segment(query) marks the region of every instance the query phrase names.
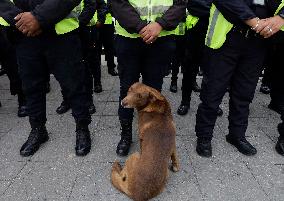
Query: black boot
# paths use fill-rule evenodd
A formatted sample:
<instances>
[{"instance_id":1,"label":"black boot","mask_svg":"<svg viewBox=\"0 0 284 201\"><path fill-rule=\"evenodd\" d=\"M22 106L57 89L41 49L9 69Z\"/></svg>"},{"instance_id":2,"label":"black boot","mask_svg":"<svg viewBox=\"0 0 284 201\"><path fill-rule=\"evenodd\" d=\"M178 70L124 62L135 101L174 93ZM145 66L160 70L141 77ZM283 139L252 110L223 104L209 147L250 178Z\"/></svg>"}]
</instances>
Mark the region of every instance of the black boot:
<instances>
[{"instance_id":1,"label":"black boot","mask_svg":"<svg viewBox=\"0 0 284 201\"><path fill-rule=\"evenodd\" d=\"M235 138L229 135L226 136L226 141L231 144L237 148L239 152L245 155L250 156L254 155L258 152L257 151L245 138Z\"/></svg>"},{"instance_id":2,"label":"black boot","mask_svg":"<svg viewBox=\"0 0 284 201\"><path fill-rule=\"evenodd\" d=\"M282 123L278 125L278 129L280 136L278 140L275 148L277 152L278 153L283 156L284 156L284 124Z\"/></svg>"},{"instance_id":3,"label":"black boot","mask_svg":"<svg viewBox=\"0 0 284 201\"><path fill-rule=\"evenodd\" d=\"M208 157L212 157L212 151L211 140L206 138L198 138L197 141L196 151L198 154L200 156L210 158Z\"/></svg>"},{"instance_id":4,"label":"black boot","mask_svg":"<svg viewBox=\"0 0 284 201\"><path fill-rule=\"evenodd\" d=\"M1 76L6 74L6 72L1 66L0 71L0 76Z\"/></svg>"},{"instance_id":5,"label":"black boot","mask_svg":"<svg viewBox=\"0 0 284 201\"><path fill-rule=\"evenodd\" d=\"M195 81L192 87L193 91L196 92L201 92L201 88L196 81Z\"/></svg>"},{"instance_id":6,"label":"black boot","mask_svg":"<svg viewBox=\"0 0 284 201\"><path fill-rule=\"evenodd\" d=\"M117 150L116 151L117 155L122 156L127 156L129 152L130 147L132 142L132 120L120 120L121 126L121 139L118 144L117 146Z\"/></svg>"},{"instance_id":7,"label":"black boot","mask_svg":"<svg viewBox=\"0 0 284 201\"><path fill-rule=\"evenodd\" d=\"M268 106L269 109L281 115L282 112L283 114L284 110L283 105L282 107L278 105L273 102L270 102L270 104Z\"/></svg>"},{"instance_id":8,"label":"black boot","mask_svg":"<svg viewBox=\"0 0 284 201\"><path fill-rule=\"evenodd\" d=\"M112 75L113 76L118 76L118 72L114 69L116 68L108 68L108 74Z\"/></svg>"},{"instance_id":9,"label":"black boot","mask_svg":"<svg viewBox=\"0 0 284 201\"><path fill-rule=\"evenodd\" d=\"M46 85L46 92L47 94L51 91L50 82L47 82Z\"/></svg>"},{"instance_id":10,"label":"black boot","mask_svg":"<svg viewBox=\"0 0 284 201\"><path fill-rule=\"evenodd\" d=\"M219 107L217 111L217 116L221 117L221 115L222 117L224 113L222 109Z\"/></svg>"},{"instance_id":11,"label":"black boot","mask_svg":"<svg viewBox=\"0 0 284 201\"><path fill-rule=\"evenodd\" d=\"M271 90L269 86L264 84L261 84L260 91L261 93L266 94L270 94Z\"/></svg>"},{"instance_id":12,"label":"black boot","mask_svg":"<svg viewBox=\"0 0 284 201\"><path fill-rule=\"evenodd\" d=\"M96 114L96 108L94 104L93 103L88 107L90 115L94 114L95 112Z\"/></svg>"},{"instance_id":13,"label":"black boot","mask_svg":"<svg viewBox=\"0 0 284 201\"><path fill-rule=\"evenodd\" d=\"M88 154L90 152L91 148L91 139L89 130L87 125L83 126L81 125L77 125L76 132L76 145L75 149L77 157L78 156L84 156Z\"/></svg>"},{"instance_id":14,"label":"black boot","mask_svg":"<svg viewBox=\"0 0 284 201\"><path fill-rule=\"evenodd\" d=\"M41 144L49 140L48 133L45 126L43 125L44 126L33 127L31 131L27 141L23 144L20 150L20 155L24 157L27 157L33 155L39 149Z\"/></svg>"},{"instance_id":15,"label":"black boot","mask_svg":"<svg viewBox=\"0 0 284 201\"><path fill-rule=\"evenodd\" d=\"M56 109L56 112L59 114L63 114L70 110L71 107L69 103L66 102L68 101L64 101L64 99L60 106Z\"/></svg>"},{"instance_id":16,"label":"black boot","mask_svg":"<svg viewBox=\"0 0 284 201\"><path fill-rule=\"evenodd\" d=\"M275 147L275 148L277 152L278 153L283 156L284 156L284 138L279 137L279 138Z\"/></svg>"},{"instance_id":17,"label":"black boot","mask_svg":"<svg viewBox=\"0 0 284 201\"><path fill-rule=\"evenodd\" d=\"M94 92L96 93L100 93L104 90L102 90L102 86L101 83L95 83L94 86Z\"/></svg>"},{"instance_id":18,"label":"black boot","mask_svg":"<svg viewBox=\"0 0 284 201\"><path fill-rule=\"evenodd\" d=\"M171 92L176 93L178 91L177 84L177 80L173 80L171 81L170 90Z\"/></svg>"},{"instance_id":19,"label":"black boot","mask_svg":"<svg viewBox=\"0 0 284 201\"><path fill-rule=\"evenodd\" d=\"M27 113L26 101L24 95L19 93L18 96L18 117L24 117L28 116Z\"/></svg>"},{"instance_id":20,"label":"black boot","mask_svg":"<svg viewBox=\"0 0 284 201\"><path fill-rule=\"evenodd\" d=\"M178 107L177 114L182 116L187 114L189 109L190 109L190 106L187 104L180 103L182 104Z\"/></svg>"}]
</instances>

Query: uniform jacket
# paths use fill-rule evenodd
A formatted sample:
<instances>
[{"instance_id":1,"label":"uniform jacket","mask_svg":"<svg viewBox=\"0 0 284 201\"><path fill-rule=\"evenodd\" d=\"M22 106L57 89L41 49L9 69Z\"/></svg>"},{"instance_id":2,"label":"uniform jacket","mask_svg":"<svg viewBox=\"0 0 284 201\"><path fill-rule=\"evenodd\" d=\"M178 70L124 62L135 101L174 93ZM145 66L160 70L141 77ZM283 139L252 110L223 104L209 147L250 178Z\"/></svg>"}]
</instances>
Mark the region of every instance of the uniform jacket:
<instances>
[{"instance_id":1,"label":"uniform jacket","mask_svg":"<svg viewBox=\"0 0 284 201\"><path fill-rule=\"evenodd\" d=\"M212 3L213 0L189 0L187 5L187 9L191 15L195 16L196 17L202 18L206 18L208 19L210 14L210 10Z\"/></svg>"},{"instance_id":2,"label":"uniform jacket","mask_svg":"<svg viewBox=\"0 0 284 201\"><path fill-rule=\"evenodd\" d=\"M128 0L110 0L112 5L112 11L115 18L119 21L120 25L124 28L130 33L139 33L141 29L143 29L147 24L147 22L142 20L137 12L134 7L130 4ZM175 29L181 21L185 18L186 12L187 0L174 0L174 4L166 11L162 17L158 18L157 17L156 23L157 22L161 25L163 29L169 31Z\"/></svg>"},{"instance_id":3,"label":"uniform jacket","mask_svg":"<svg viewBox=\"0 0 284 201\"><path fill-rule=\"evenodd\" d=\"M107 4L103 1L105 0L84 0L84 8L82 11L81 15L79 16L79 20L80 24L85 25L87 25L90 21L94 15L97 10L98 13L98 21L100 22L104 22L105 20L106 15L109 11L108 10Z\"/></svg>"},{"instance_id":4,"label":"uniform jacket","mask_svg":"<svg viewBox=\"0 0 284 201\"><path fill-rule=\"evenodd\" d=\"M8 0L1 0L0 7L0 16L2 17L9 23L13 26L15 23L14 17L18 14L22 12L31 12L36 17L40 24L43 30L53 27L57 23L65 18L76 6L80 4L81 0L14 0L15 5Z\"/></svg>"},{"instance_id":5,"label":"uniform jacket","mask_svg":"<svg viewBox=\"0 0 284 201\"><path fill-rule=\"evenodd\" d=\"M213 0L213 2L227 20L234 24L239 24L243 23L243 21L251 19L256 17L260 17L255 12L254 13L252 8L256 6L253 5L253 0ZM274 16L274 13L271 13L271 9L272 10L276 11L277 7L281 4L281 0L265 0L266 4L266 8L268 12L268 14L270 10L270 16ZM282 9L281 13L284 13L284 9Z\"/></svg>"}]
</instances>

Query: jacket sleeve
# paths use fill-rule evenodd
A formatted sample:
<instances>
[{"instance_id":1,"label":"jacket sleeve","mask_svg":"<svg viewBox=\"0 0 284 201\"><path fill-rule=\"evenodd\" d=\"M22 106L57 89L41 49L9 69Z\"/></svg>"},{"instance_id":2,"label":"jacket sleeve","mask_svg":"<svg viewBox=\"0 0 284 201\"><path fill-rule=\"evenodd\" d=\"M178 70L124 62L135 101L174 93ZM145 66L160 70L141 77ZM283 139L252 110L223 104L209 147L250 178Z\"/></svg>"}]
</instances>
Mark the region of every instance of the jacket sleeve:
<instances>
[{"instance_id":1,"label":"jacket sleeve","mask_svg":"<svg viewBox=\"0 0 284 201\"><path fill-rule=\"evenodd\" d=\"M211 5L212 5L212 0L190 0L187 5L187 9L190 14L196 17L203 18L209 18Z\"/></svg>"},{"instance_id":2,"label":"jacket sleeve","mask_svg":"<svg viewBox=\"0 0 284 201\"><path fill-rule=\"evenodd\" d=\"M12 27L15 23L15 22L14 18L23 11L20 9L10 1L8 0L2 0L2 2L0 4L0 16L3 17Z\"/></svg>"},{"instance_id":3,"label":"jacket sleeve","mask_svg":"<svg viewBox=\"0 0 284 201\"><path fill-rule=\"evenodd\" d=\"M81 0L47 0L49 1L45 1L41 4L36 6L34 10L33 9L32 14L36 17L40 24L42 29L50 28L63 19L78 5L80 4Z\"/></svg>"},{"instance_id":4,"label":"jacket sleeve","mask_svg":"<svg viewBox=\"0 0 284 201\"><path fill-rule=\"evenodd\" d=\"M221 13L222 13L227 20L234 24L237 23L243 22L243 21L255 18L256 16L255 14L250 8L244 1L245 0L213 0L213 2Z\"/></svg>"},{"instance_id":5,"label":"jacket sleeve","mask_svg":"<svg viewBox=\"0 0 284 201\"><path fill-rule=\"evenodd\" d=\"M94 15L96 11L96 0L84 0L84 8L81 13L79 17L79 20L80 24L85 25L86 25L90 22Z\"/></svg>"},{"instance_id":6,"label":"jacket sleeve","mask_svg":"<svg viewBox=\"0 0 284 201\"><path fill-rule=\"evenodd\" d=\"M141 29L143 29L147 24L147 22L142 20L139 13L138 12L129 2L128 0L111 0L112 10L114 16L121 26L125 29L130 33L139 33Z\"/></svg>"},{"instance_id":7,"label":"jacket sleeve","mask_svg":"<svg viewBox=\"0 0 284 201\"><path fill-rule=\"evenodd\" d=\"M156 23L157 22L161 25L164 30L172 30L176 28L183 19L185 19L186 14L187 0L174 0L174 2L172 6L162 15L162 17L156 19Z\"/></svg>"},{"instance_id":8,"label":"jacket sleeve","mask_svg":"<svg viewBox=\"0 0 284 201\"><path fill-rule=\"evenodd\" d=\"M106 18L106 13L107 15L108 11L107 5L104 0L97 0L98 8L97 7L98 15L98 21L102 23L104 23Z\"/></svg>"}]
</instances>

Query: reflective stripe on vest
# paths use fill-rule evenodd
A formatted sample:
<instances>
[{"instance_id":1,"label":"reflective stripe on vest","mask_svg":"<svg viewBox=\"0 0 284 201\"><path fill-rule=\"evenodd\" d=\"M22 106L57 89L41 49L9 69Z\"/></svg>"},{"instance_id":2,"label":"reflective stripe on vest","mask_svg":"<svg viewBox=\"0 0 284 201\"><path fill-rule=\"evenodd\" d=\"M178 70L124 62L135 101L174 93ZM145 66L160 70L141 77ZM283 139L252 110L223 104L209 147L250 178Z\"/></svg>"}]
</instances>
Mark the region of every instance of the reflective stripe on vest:
<instances>
[{"instance_id":1,"label":"reflective stripe on vest","mask_svg":"<svg viewBox=\"0 0 284 201\"><path fill-rule=\"evenodd\" d=\"M6 27L11 25L4 19L5 18L0 17L0 25L2 26L6 26ZM13 0L9 0L13 3L14 3Z\"/></svg>"},{"instance_id":2,"label":"reflective stripe on vest","mask_svg":"<svg viewBox=\"0 0 284 201\"><path fill-rule=\"evenodd\" d=\"M205 42L206 46L207 46L213 49L217 49L221 47L223 47L222 46L226 40L226 36L229 31L233 28L233 24L232 24L226 20L219 10L218 10L214 4L212 4L212 6L210 10L210 15L209 24L208 28Z\"/></svg>"},{"instance_id":3,"label":"reflective stripe on vest","mask_svg":"<svg viewBox=\"0 0 284 201\"><path fill-rule=\"evenodd\" d=\"M177 27L175 30L175 35L179 35L180 36L185 35L186 26L185 22L181 22Z\"/></svg>"},{"instance_id":4,"label":"reflective stripe on vest","mask_svg":"<svg viewBox=\"0 0 284 201\"><path fill-rule=\"evenodd\" d=\"M199 18L194 16L193 16L189 14L186 19L186 29L189 30L196 26L197 22L198 24Z\"/></svg>"},{"instance_id":5,"label":"reflective stripe on vest","mask_svg":"<svg viewBox=\"0 0 284 201\"><path fill-rule=\"evenodd\" d=\"M279 6L275 13L276 16L280 11L281 11L284 6L284 0L282 0L282 2ZM284 31L284 26L280 29L283 31Z\"/></svg>"},{"instance_id":6,"label":"reflective stripe on vest","mask_svg":"<svg viewBox=\"0 0 284 201\"><path fill-rule=\"evenodd\" d=\"M129 0L129 3L136 9L140 16L142 20L144 20L148 22L148 23L153 22L155 22L157 18L162 16L173 4L173 0ZM138 38L141 36L137 33L131 34L126 31L123 27L119 25L119 21L115 23L116 34L126 37L133 38ZM168 31L162 30L162 31L159 36L160 37L166 36L169 35L175 35L176 30Z\"/></svg>"},{"instance_id":7,"label":"reflective stripe on vest","mask_svg":"<svg viewBox=\"0 0 284 201\"><path fill-rule=\"evenodd\" d=\"M7 23L1 16L0 19L0 25L3 26L10 26L9 23Z\"/></svg>"},{"instance_id":8,"label":"reflective stripe on vest","mask_svg":"<svg viewBox=\"0 0 284 201\"><path fill-rule=\"evenodd\" d=\"M66 18L59 22L55 25L55 30L58 35L60 35L68 33L78 28L79 26L79 22L78 18L82 11L82 8L80 3L78 6L74 8L71 12Z\"/></svg>"}]
</instances>

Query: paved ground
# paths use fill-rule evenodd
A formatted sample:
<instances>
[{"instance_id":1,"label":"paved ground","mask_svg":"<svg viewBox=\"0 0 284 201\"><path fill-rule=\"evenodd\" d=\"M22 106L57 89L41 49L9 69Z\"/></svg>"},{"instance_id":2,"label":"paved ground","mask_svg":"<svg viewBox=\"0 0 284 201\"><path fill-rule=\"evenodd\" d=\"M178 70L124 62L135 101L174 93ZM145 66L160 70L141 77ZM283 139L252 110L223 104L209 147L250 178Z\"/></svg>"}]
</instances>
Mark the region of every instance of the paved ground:
<instances>
[{"instance_id":1,"label":"paved ground","mask_svg":"<svg viewBox=\"0 0 284 201\"><path fill-rule=\"evenodd\" d=\"M104 92L94 97L98 112L93 116L91 127L93 146L90 154L85 158L76 157L74 153L75 136L74 129L74 123L70 113L60 116L55 113L55 109L61 102L60 90L57 82L52 77L51 84L52 89L47 98L48 118L47 128L50 134L50 141L43 146L32 158L22 158L19 154L19 149L29 134L28 118L20 119L16 117L17 106L15 97L10 95L8 89L8 81L6 77L0 77L0 99L3 106L0 110L0 201L51 200L66 200L79 201L83 200L108 201L121 201L129 199L113 188L110 182L110 171L112 163L117 159L123 162L126 158L118 158L115 153L116 144L119 139L119 126L117 114L119 87L118 79L106 75L104 66L103 88ZM199 101L197 93L193 95L192 108L188 115L183 117L174 114L177 130L177 144L182 166L180 173L171 173L166 189L156 200L165 201L257 201L284 201L284 158L277 155L273 148L278 136L276 128L280 117L266 108L270 97L257 92L255 100L251 107L250 121L247 134L248 138L258 149L258 154L254 157L245 157L239 154L235 149L225 142L224 137L227 132L228 98L225 98L222 107L225 111L224 117L218 119L213 142L214 157L210 159L200 158L195 152L195 135L194 130L196 109ZM175 112L180 101L181 91L176 94L168 92L170 78L165 78L164 93L170 101ZM137 137L131 152L138 150ZM138 129L134 129L135 136Z\"/></svg>"}]
</instances>

